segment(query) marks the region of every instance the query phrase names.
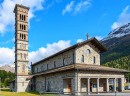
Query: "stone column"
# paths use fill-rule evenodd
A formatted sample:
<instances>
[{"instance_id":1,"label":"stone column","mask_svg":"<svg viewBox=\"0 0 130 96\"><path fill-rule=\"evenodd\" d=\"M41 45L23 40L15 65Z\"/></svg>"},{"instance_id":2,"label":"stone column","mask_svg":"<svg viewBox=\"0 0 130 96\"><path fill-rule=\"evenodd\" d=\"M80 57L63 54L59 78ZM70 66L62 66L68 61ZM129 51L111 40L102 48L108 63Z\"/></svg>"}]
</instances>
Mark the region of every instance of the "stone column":
<instances>
[{"instance_id":1,"label":"stone column","mask_svg":"<svg viewBox=\"0 0 130 96\"><path fill-rule=\"evenodd\" d=\"M121 92L124 92L124 78L121 78Z\"/></svg>"},{"instance_id":2,"label":"stone column","mask_svg":"<svg viewBox=\"0 0 130 96\"><path fill-rule=\"evenodd\" d=\"M97 93L99 93L99 78L97 78Z\"/></svg>"},{"instance_id":3,"label":"stone column","mask_svg":"<svg viewBox=\"0 0 130 96\"><path fill-rule=\"evenodd\" d=\"M72 94L75 94L76 90L75 92L75 78L72 78L71 81L72 90Z\"/></svg>"},{"instance_id":4,"label":"stone column","mask_svg":"<svg viewBox=\"0 0 130 96\"><path fill-rule=\"evenodd\" d=\"M114 92L116 92L116 78L114 78Z\"/></svg>"},{"instance_id":5,"label":"stone column","mask_svg":"<svg viewBox=\"0 0 130 96\"><path fill-rule=\"evenodd\" d=\"M90 78L88 78L87 81L87 93L89 96L90 92Z\"/></svg>"},{"instance_id":6,"label":"stone column","mask_svg":"<svg viewBox=\"0 0 130 96\"><path fill-rule=\"evenodd\" d=\"M74 87L76 87L76 91L75 95L78 96L80 96L81 90L81 78L77 77L76 80L75 84L76 82L76 86Z\"/></svg>"},{"instance_id":7,"label":"stone column","mask_svg":"<svg viewBox=\"0 0 130 96\"><path fill-rule=\"evenodd\" d=\"M106 78L106 92L109 92L109 78Z\"/></svg>"}]
</instances>

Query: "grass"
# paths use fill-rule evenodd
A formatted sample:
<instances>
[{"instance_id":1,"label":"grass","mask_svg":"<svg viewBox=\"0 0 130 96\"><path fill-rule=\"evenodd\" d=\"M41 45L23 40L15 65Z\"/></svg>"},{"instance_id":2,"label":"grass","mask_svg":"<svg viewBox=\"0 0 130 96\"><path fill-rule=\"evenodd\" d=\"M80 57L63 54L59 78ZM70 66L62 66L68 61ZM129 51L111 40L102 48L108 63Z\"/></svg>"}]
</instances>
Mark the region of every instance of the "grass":
<instances>
[{"instance_id":1,"label":"grass","mask_svg":"<svg viewBox=\"0 0 130 96\"><path fill-rule=\"evenodd\" d=\"M9 89L2 89L2 91L0 91L0 96L39 96L41 95L39 93L35 92L18 92L20 93L14 92L10 92ZM57 95L51 94L42 94L41 96L55 96Z\"/></svg>"}]
</instances>

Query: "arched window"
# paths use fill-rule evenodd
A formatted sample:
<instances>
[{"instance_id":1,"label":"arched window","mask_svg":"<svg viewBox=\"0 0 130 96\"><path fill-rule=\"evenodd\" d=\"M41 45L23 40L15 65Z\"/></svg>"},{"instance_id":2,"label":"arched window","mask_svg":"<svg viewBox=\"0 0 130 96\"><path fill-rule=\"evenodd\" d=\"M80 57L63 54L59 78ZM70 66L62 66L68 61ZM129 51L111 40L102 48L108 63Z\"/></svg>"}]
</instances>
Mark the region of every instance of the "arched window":
<instances>
[{"instance_id":1,"label":"arched window","mask_svg":"<svg viewBox=\"0 0 130 96\"><path fill-rule=\"evenodd\" d=\"M82 64L84 61L84 55L82 55L81 60Z\"/></svg>"},{"instance_id":2,"label":"arched window","mask_svg":"<svg viewBox=\"0 0 130 96\"><path fill-rule=\"evenodd\" d=\"M20 40L22 37L20 32L20 34Z\"/></svg>"},{"instance_id":3,"label":"arched window","mask_svg":"<svg viewBox=\"0 0 130 96\"><path fill-rule=\"evenodd\" d=\"M54 60L54 68L56 68L56 62Z\"/></svg>"},{"instance_id":4,"label":"arched window","mask_svg":"<svg viewBox=\"0 0 130 96\"><path fill-rule=\"evenodd\" d=\"M26 54L24 54L24 59L26 59Z\"/></svg>"},{"instance_id":5,"label":"arched window","mask_svg":"<svg viewBox=\"0 0 130 96\"><path fill-rule=\"evenodd\" d=\"M20 53L20 57L22 60L22 53Z\"/></svg>"},{"instance_id":6,"label":"arched window","mask_svg":"<svg viewBox=\"0 0 130 96\"><path fill-rule=\"evenodd\" d=\"M24 16L24 22L26 19L25 14Z\"/></svg>"},{"instance_id":7,"label":"arched window","mask_svg":"<svg viewBox=\"0 0 130 96\"><path fill-rule=\"evenodd\" d=\"M21 18L21 13L20 16L20 21L22 17Z\"/></svg>"},{"instance_id":8,"label":"arched window","mask_svg":"<svg viewBox=\"0 0 130 96\"><path fill-rule=\"evenodd\" d=\"M22 24L22 29L23 31L24 27Z\"/></svg>"},{"instance_id":9,"label":"arched window","mask_svg":"<svg viewBox=\"0 0 130 96\"><path fill-rule=\"evenodd\" d=\"M89 55L91 53L89 49L87 49L86 54Z\"/></svg>"},{"instance_id":10,"label":"arched window","mask_svg":"<svg viewBox=\"0 0 130 96\"><path fill-rule=\"evenodd\" d=\"M22 71L25 72L25 65L22 65Z\"/></svg>"},{"instance_id":11,"label":"arched window","mask_svg":"<svg viewBox=\"0 0 130 96\"><path fill-rule=\"evenodd\" d=\"M23 38L23 33L22 35L22 40Z\"/></svg>"},{"instance_id":12,"label":"arched window","mask_svg":"<svg viewBox=\"0 0 130 96\"><path fill-rule=\"evenodd\" d=\"M26 49L26 44L24 44L23 48Z\"/></svg>"},{"instance_id":13,"label":"arched window","mask_svg":"<svg viewBox=\"0 0 130 96\"><path fill-rule=\"evenodd\" d=\"M63 58L63 67L65 64L65 58Z\"/></svg>"},{"instance_id":14,"label":"arched window","mask_svg":"<svg viewBox=\"0 0 130 96\"><path fill-rule=\"evenodd\" d=\"M24 30L26 30L26 26L24 24Z\"/></svg>"},{"instance_id":15,"label":"arched window","mask_svg":"<svg viewBox=\"0 0 130 96\"><path fill-rule=\"evenodd\" d=\"M21 29L21 23L20 25L20 31Z\"/></svg>"},{"instance_id":16,"label":"arched window","mask_svg":"<svg viewBox=\"0 0 130 96\"><path fill-rule=\"evenodd\" d=\"M92 59L93 64L97 63L96 62L96 59L95 55Z\"/></svg>"},{"instance_id":17,"label":"arched window","mask_svg":"<svg viewBox=\"0 0 130 96\"><path fill-rule=\"evenodd\" d=\"M26 35L24 33L24 40L26 40Z\"/></svg>"},{"instance_id":18,"label":"arched window","mask_svg":"<svg viewBox=\"0 0 130 96\"><path fill-rule=\"evenodd\" d=\"M23 19L23 14L22 16L22 21Z\"/></svg>"}]
</instances>

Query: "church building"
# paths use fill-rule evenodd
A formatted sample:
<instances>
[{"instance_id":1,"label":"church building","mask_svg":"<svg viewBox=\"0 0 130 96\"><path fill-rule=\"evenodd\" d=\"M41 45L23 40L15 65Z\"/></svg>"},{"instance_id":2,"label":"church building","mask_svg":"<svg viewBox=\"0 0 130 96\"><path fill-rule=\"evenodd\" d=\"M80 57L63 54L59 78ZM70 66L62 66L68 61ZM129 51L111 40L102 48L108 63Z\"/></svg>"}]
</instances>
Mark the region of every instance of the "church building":
<instances>
[{"instance_id":1,"label":"church building","mask_svg":"<svg viewBox=\"0 0 130 96\"><path fill-rule=\"evenodd\" d=\"M105 52L107 50L106 49L96 38L92 38L85 41L74 45L61 51L42 60L33 64L32 65L32 74L33 76L32 81L34 85L34 90L40 92L40 91L47 92L57 92L65 94L79 94L77 95L84 93L90 93L108 92L113 92L117 91L122 92L124 91L124 73L128 72L128 71L120 69L113 68L102 66L100 64L100 56L101 52ZM110 81L114 82L110 85ZM111 88L110 86L112 86L112 89L109 88Z\"/></svg>"},{"instance_id":2,"label":"church building","mask_svg":"<svg viewBox=\"0 0 130 96\"><path fill-rule=\"evenodd\" d=\"M128 72L127 70L113 68L107 67L100 65L100 55L103 51L104 52L108 50L95 38L91 38L60 51L31 65L31 68L32 76L31 80L28 80L29 77L28 72L28 14L29 8L22 5L17 4L15 7L14 11L15 15L15 69L16 77L14 83L14 90L12 91L21 92L29 91L31 90L41 92L55 92L65 94L70 94L79 95L83 93L85 93L89 94L95 92L97 93L102 92L113 92L117 91L122 92L124 91L124 78L125 80L124 74Z\"/></svg>"}]
</instances>

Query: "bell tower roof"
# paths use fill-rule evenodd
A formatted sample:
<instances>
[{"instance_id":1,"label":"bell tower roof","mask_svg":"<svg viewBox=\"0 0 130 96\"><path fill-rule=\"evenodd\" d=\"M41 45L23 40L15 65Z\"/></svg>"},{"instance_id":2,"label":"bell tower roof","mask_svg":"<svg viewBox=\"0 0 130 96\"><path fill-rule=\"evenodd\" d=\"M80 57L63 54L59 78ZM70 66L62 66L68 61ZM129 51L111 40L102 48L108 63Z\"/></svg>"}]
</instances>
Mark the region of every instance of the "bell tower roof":
<instances>
[{"instance_id":1,"label":"bell tower roof","mask_svg":"<svg viewBox=\"0 0 130 96\"><path fill-rule=\"evenodd\" d=\"M18 4L16 4L14 9L14 13L16 11L18 7L23 8L29 10L31 8Z\"/></svg>"}]
</instances>

